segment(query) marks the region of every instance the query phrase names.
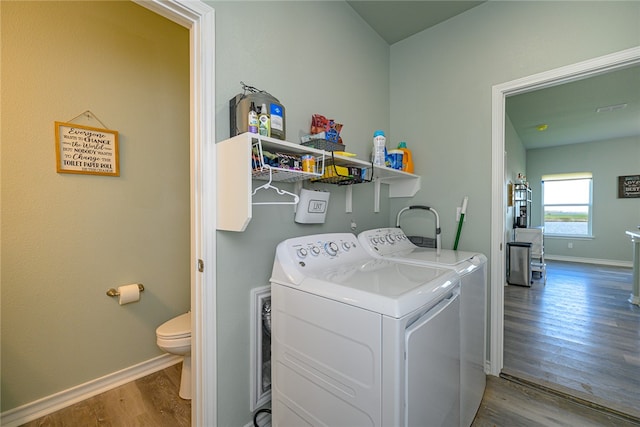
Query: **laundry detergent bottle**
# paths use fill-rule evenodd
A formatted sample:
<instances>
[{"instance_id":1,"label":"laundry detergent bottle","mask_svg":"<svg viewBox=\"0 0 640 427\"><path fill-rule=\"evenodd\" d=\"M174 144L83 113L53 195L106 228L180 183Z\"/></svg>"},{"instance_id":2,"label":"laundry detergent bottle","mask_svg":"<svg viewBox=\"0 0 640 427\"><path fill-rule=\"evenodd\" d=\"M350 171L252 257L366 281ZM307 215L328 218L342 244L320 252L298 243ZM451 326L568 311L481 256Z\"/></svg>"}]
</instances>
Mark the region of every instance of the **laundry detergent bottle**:
<instances>
[{"instance_id":1,"label":"laundry detergent bottle","mask_svg":"<svg viewBox=\"0 0 640 427\"><path fill-rule=\"evenodd\" d=\"M412 159L411 152L407 147L406 142L399 142L398 149L403 151L402 162L402 170L409 173L414 173L414 164Z\"/></svg>"}]
</instances>

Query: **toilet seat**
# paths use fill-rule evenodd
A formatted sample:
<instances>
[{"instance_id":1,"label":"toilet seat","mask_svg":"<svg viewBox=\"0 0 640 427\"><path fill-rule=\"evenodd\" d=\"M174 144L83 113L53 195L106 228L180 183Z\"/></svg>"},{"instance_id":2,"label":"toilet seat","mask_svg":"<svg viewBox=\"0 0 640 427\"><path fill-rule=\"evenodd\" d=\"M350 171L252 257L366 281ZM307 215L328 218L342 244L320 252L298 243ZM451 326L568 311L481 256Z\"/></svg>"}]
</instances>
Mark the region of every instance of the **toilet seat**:
<instances>
[{"instance_id":1,"label":"toilet seat","mask_svg":"<svg viewBox=\"0 0 640 427\"><path fill-rule=\"evenodd\" d=\"M162 347L173 348L184 346L191 346L191 338L192 337L188 336L180 338L165 338L157 337L157 344Z\"/></svg>"},{"instance_id":2,"label":"toilet seat","mask_svg":"<svg viewBox=\"0 0 640 427\"><path fill-rule=\"evenodd\" d=\"M177 340L191 337L191 313L189 312L176 317L164 323L157 328L156 331L157 338L163 340Z\"/></svg>"}]
</instances>

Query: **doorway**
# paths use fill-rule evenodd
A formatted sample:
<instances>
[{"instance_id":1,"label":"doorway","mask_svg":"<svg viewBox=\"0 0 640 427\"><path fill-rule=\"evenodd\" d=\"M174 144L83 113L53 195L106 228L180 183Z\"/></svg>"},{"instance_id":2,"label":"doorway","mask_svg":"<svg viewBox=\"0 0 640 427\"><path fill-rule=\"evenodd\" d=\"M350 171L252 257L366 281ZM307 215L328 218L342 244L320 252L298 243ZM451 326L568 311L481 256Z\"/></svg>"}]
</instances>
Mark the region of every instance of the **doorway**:
<instances>
[{"instance_id":1,"label":"doorway","mask_svg":"<svg viewBox=\"0 0 640 427\"><path fill-rule=\"evenodd\" d=\"M490 320L489 373L498 376L503 368L504 348L504 288L506 275L504 249L507 224L505 224L507 200L505 173L505 137L505 105L506 97L585 78L640 63L640 48L637 47L531 76L494 86L492 90L492 203L491 263Z\"/></svg>"},{"instance_id":2,"label":"doorway","mask_svg":"<svg viewBox=\"0 0 640 427\"><path fill-rule=\"evenodd\" d=\"M598 178L590 197L598 202L588 210L596 239L588 226L589 237L575 240L579 249L573 249L574 240L567 236L550 237L546 252L559 262L547 260L548 282L533 280L531 287L509 286L504 288L504 361L501 376L542 386L583 400L604 409L637 416L637 367L632 361L638 350L634 326L640 313L628 305L625 291L631 288L630 266L620 261L629 255L629 248L621 243L620 226L635 221L637 210L618 198L606 183L615 181L617 172L635 168L630 153L639 153L638 136L638 82L640 67L635 65L512 96L506 98L505 114L507 119L505 134L507 180L515 181L516 173L527 172L534 210L526 209L533 227L542 226L553 232L553 223L545 222L541 204L543 177L549 174L588 171ZM598 107L604 105L628 105L612 101L626 99L630 108L622 113L598 114ZM507 240L521 240L509 211L516 215L517 207L508 209L505 225L510 235ZM541 132L539 123L548 123L551 131ZM566 225L588 224L573 222Z\"/></svg>"},{"instance_id":3,"label":"doorway","mask_svg":"<svg viewBox=\"0 0 640 427\"><path fill-rule=\"evenodd\" d=\"M214 61L215 57L215 22L214 9L202 2L193 2L188 0L158 1L132 0L136 3L188 29L190 34L190 111L191 239L191 260L192 264L191 285L192 335L192 410L191 425L217 425L216 362L216 282L215 275L216 253L216 231L215 227L216 209L215 101Z\"/></svg>"}]
</instances>

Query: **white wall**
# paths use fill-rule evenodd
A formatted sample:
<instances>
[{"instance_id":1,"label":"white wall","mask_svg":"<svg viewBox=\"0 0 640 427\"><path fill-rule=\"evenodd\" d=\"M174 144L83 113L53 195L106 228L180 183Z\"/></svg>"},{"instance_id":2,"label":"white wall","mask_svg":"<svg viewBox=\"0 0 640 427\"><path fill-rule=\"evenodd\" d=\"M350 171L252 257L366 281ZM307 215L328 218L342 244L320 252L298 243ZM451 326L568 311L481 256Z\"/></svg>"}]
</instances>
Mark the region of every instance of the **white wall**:
<instances>
[{"instance_id":1,"label":"white wall","mask_svg":"<svg viewBox=\"0 0 640 427\"><path fill-rule=\"evenodd\" d=\"M2 66L1 248L2 392L2 412L161 355L155 343L155 328L168 319L189 309L190 270L189 157L189 31L131 2L2 2L1 6ZM120 177L61 174L56 173L54 121L69 121L89 109L105 126L120 133ZM108 288L139 281L147 287L138 303L122 306L105 294ZM80 123L101 127L100 123L80 117Z\"/></svg>"}]
</instances>

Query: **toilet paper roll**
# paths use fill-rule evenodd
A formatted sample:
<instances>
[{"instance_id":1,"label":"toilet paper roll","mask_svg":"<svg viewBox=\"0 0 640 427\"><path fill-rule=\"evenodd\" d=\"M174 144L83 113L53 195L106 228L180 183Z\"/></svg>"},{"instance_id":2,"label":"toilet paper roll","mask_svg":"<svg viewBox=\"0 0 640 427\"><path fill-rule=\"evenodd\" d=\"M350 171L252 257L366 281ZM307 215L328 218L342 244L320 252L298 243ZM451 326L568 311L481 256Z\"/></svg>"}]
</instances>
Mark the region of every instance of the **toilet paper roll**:
<instances>
[{"instance_id":1,"label":"toilet paper roll","mask_svg":"<svg viewBox=\"0 0 640 427\"><path fill-rule=\"evenodd\" d=\"M140 290L138 284L131 284L129 285L125 285L118 287L119 297L119 304L122 305L130 303L139 301L140 297Z\"/></svg>"}]
</instances>

